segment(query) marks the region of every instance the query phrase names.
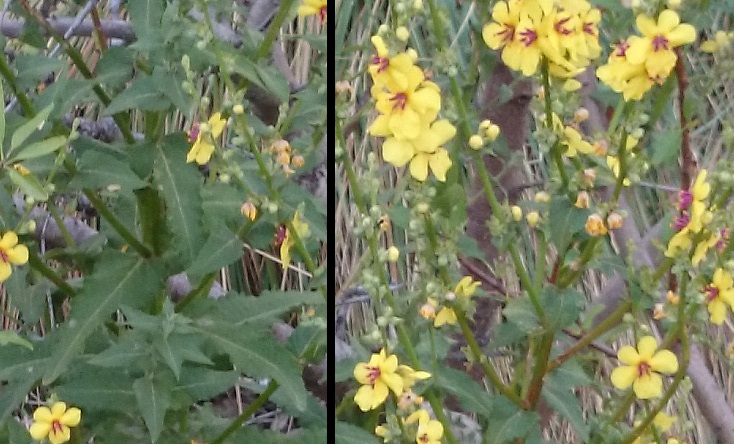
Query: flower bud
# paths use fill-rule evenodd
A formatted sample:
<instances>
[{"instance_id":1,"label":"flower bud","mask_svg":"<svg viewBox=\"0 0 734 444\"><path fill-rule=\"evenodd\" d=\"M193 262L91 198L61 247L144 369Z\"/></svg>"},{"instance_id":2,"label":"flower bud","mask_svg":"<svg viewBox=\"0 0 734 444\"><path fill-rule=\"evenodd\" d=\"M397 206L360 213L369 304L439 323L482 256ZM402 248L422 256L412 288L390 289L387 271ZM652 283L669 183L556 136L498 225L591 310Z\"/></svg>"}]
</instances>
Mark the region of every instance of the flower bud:
<instances>
[{"instance_id":1,"label":"flower bud","mask_svg":"<svg viewBox=\"0 0 734 444\"><path fill-rule=\"evenodd\" d=\"M577 208L584 209L589 208L590 198L589 193L586 191L582 191L578 193L575 205Z\"/></svg>"},{"instance_id":2,"label":"flower bud","mask_svg":"<svg viewBox=\"0 0 734 444\"><path fill-rule=\"evenodd\" d=\"M540 219L540 214L536 211L532 211L526 215L526 219L528 224L532 227L535 227L538 223Z\"/></svg>"},{"instance_id":3,"label":"flower bud","mask_svg":"<svg viewBox=\"0 0 734 444\"><path fill-rule=\"evenodd\" d=\"M416 50L412 48L409 48L405 51L408 56L409 56L413 63L416 63L418 60L418 54Z\"/></svg>"},{"instance_id":4,"label":"flower bud","mask_svg":"<svg viewBox=\"0 0 734 444\"><path fill-rule=\"evenodd\" d=\"M595 169L591 168L584 169L583 176L584 183L588 186L593 186L596 177L596 173Z\"/></svg>"},{"instance_id":5,"label":"flower bud","mask_svg":"<svg viewBox=\"0 0 734 444\"><path fill-rule=\"evenodd\" d=\"M233 113L237 115L240 115L244 113L244 109L243 105L239 104L237 104L233 106Z\"/></svg>"},{"instance_id":6,"label":"flower bud","mask_svg":"<svg viewBox=\"0 0 734 444\"><path fill-rule=\"evenodd\" d=\"M499 126L495 124L492 124L486 129L485 134L487 138L490 142L494 142L498 137L499 136L501 131Z\"/></svg>"},{"instance_id":7,"label":"flower bud","mask_svg":"<svg viewBox=\"0 0 734 444\"><path fill-rule=\"evenodd\" d=\"M550 198L550 196L547 192L543 191L536 193L535 197L534 198L535 202L540 203L545 203L549 202Z\"/></svg>"},{"instance_id":8,"label":"flower bud","mask_svg":"<svg viewBox=\"0 0 734 444\"><path fill-rule=\"evenodd\" d=\"M335 83L335 90L336 94L340 95L344 95L348 94L352 92L352 88L349 82L345 80L341 80Z\"/></svg>"},{"instance_id":9,"label":"flower bud","mask_svg":"<svg viewBox=\"0 0 734 444\"><path fill-rule=\"evenodd\" d=\"M578 123L580 123L586 121L589 117L589 110L583 107L580 107L574 114L574 121Z\"/></svg>"},{"instance_id":10,"label":"flower bud","mask_svg":"<svg viewBox=\"0 0 734 444\"><path fill-rule=\"evenodd\" d=\"M248 200L240 208L242 215L252 221L256 220L257 214L257 209L252 200Z\"/></svg>"},{"instance_id":11,"label":"flower bud","mask_svg":"<svg viewBox=\"0 0 734 444\"><path fill-rule=\"evenodd\" d=\"M400 253L397 247L393 246L392 246L388 248L387 253L387 257L388 261L394 263L398 261L400 254Z\"/></svg>"},{"instance_id":12,"label":"flower bud","mask_svg":"<svg viewBox=\"0 0 734 444\"><path fill-rule=\"evenodd\" d=\"M609 229L613 230L621 228L623 224L624 219L623 218L620 214L616 212L613 212L607 216L607 224L609 228Z\"/></svg>"},{"instance_id":13,"label":"flower bud","mask_svg":"<svg viewBox=\"0 0 734 444\"><path fill-rule=\"evenodd\" d=\"M294 155L291 161L292 166L296 168L300 168L304 165L305 161L302 155Z\"/></svg>"},{"instance_id":14,"label":"flower bud","mask_svg":"<svg viewBox=\"0 0 734 444\"><path fill-rule=\"evenodd\" d=\"M481 136L476 134L470 137L468 143L470 147L471 148L475 150L479 149L483 146L484 142Z\"/></svg>"},{"instance_id":15,"label":"flower bud","mask_svg":"<svg viewBox=\"0 0 734 444\"><path fill-rule=\"evenodd\" d=\"M397 39L405 43L409 38L410 36L410 33L408 29L404 26L399 26L395 31Z\"/></svg>"},{"instance_id":16,"label":"flower bud","mask_svg":"<svg viewBox=\"0 0 734 444\"><path fill-rule=\"evenodd\" d=\"M523 212L522 213L522 208L516 205L512 205L510 209L511 210L511 214L514 221L517 222L521 220Z\"/></svg>"},{"instance_id":17,"label":"flower bud","mask_svg":"<svg viewBox=\"0 0 734 444\"><path fill-rule=\"evenodd\" d=\"M585 224L585 228L588 234L593 237L602 236L607 234L607 229L600 215L596 213L589 215Z\"/></svg>"}]
</instances>

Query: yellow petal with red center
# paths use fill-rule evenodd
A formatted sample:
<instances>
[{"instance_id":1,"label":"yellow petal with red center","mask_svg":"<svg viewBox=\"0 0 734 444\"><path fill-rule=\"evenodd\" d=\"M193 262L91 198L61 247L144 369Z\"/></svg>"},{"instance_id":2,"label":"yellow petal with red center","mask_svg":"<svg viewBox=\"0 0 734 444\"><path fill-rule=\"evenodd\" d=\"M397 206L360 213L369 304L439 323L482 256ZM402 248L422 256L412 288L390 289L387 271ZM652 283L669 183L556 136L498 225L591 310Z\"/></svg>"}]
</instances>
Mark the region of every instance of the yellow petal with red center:
<instances>
[{"instance_id":1,"label":"yellow petal with red center","mask_svg":"<svg viewBox=\"0 0 734 444\"><path fill-rule=\"evenodd\" d=\"M618 359L624 364L631 366L635 366L640 362L640 357L636 349L631 346L627 345L620 348L617 354Z\"/></svg>"},{"instance_id":2,"label":"yellow petal with red center","mask_svg":"<svg viewBox=\"0 0 734 444\"><path fill-rule=\"evenodd\" d=\"M727 313L727 309L725 303L718 297L707 304L707 308L710 315L710 322L716 325L721 325L725 318Z\"/></svg>"},{"instance_id":3,"label":"yellow petal with red center","mask_svg":"<svg viewBox=\"0 0 734 444\"><path fill-rule=\"evenodd\" d=\"M353 374L355 380L361 384L370 384L371 382L369 377L372 371L366 363L358 363L355 367Z\"/></svg>"},{"instance_id":4,"label":"yellow petal with red center","mask_svg":"<svg viewBox=\"0 0 734 444\"><path fill-rule=\"evenodd\" d=\"M452 161L451 161L447 151L445 149L441 148L433 154L429 155L429 165L431 170L437 179L442 182L446 182L446 174L452 165Z\"/></svg>"},{"instance_id":5,"label":"yellow petal with red center","mask_svg":"<svg viewBox=\"0 0 734 444\"><path fill-rule=\"evenodd\" d=\"M48 435L51 429L51 422L34 422L31 426L29 430L31 437L36 440L41 440L45 439Z\"/></svg>"},{"instance_id":6,"label":"yellow petal with red center","mask_svg":"<svg viewBox=\"0 0 734 444\"><path fill-rule=\"evenodd\" d=\"M640 360L647 361L651 359L657 348L657 342L654 337L650 336L645 336L639 340L637 346L637 350L639 354Z\"/></svg>"},{"instance_id":7,"label":"yellow petal with red center","mask_svg":"<svg viewBox=\"0 0 734 444\"><path fill-rule=\"evenodd\" d=\"M688 24L681 24L666 35L667 39L668 37L670 47L676 47L694 42L696 39L696 30L692 25Z\"/></svg>"},{"instance_id":8,"label":"yellow petal with red center","mask_svg":"<svg viewBox=\"0 0 734 444\"><path fill-rule=\"evenodd\" d=\"M483 27L482 36L485 43L490 49L497 50L501 48L510 41L511 34L511 29L507 28L507 27L494 22L491 22Z\"/></svg>"},{"instance_id":9,"label":"yellow petal with red center","mask_svg":"<svg viewBox=\"0 0 734 444\"><path fill-rule=\"evenodd\" d=\"M29 257L29 253L28 248L24 245L18 245L6 251L7 257L10 262L17 265L21 265L27 263Z\"/></svg>"},{"instance_id":10,"label":"yellow petal with red center","mask_svg":"<svg viewBox=\"0 0 734 444\"><path fill-rule=\"evenodd\" d=\"M649 399L659 397L662 393L662 377L658 374L653 372L648 375L644 374L634 380L633 389L638 399Z\"/></svg>"},{"instance_id":11,"label":"yellow petal with red center","mask_svg":"<svg viewBox=\"0 0 734 444\"><path fill-rule=\"evenodd\" d=\"M637 366L621 366L614 369L611 374L611 381L614 386L619 389L624 390L628 388L633 384L637 377Z\"/></svg>"},{"instance_id":12,"label":"yellow petal with red center","mask_svg":"<svg viewBox=\"0 0 734 444\"><path fill-rule=\"evenodd\" d=\"M409 169L412 177L419 181L426 181L428 174L428 158L429 154L423 153L417 153L413 158L410 163Z\"/></svg>"},{"instance_id":13,"label":"yellow petal with red center","mask_svg":"<svg viewBox=\"0 0 734 444\"><path fill-rule=\"evenodd\" d=\"M17 244L18 240L17 236L14 232L10 231L5 233L0 240L0 250L8 250Z\"/></svg>"},{"instance_id":14,"label":"yellow petal with red center","mask_svg":"<svg viewBox=\"0 0 734 444\"><path fill-rule=\"evenodd\" d=\"M69 441L71 436L69 427L65 426L66 425L61 425L61 427L55 431L52 429L49 435L49 440L51 444L61 444L65 443Z\"/></svg>"},{"instance_id":15,"label":"yellow petal with red center","mask_svg":"<svg viewBox=\"0 0 734 444\"><path fill-rule=\"evenodd\" d=\"M678 362L677 358L675 354L668 350L660 350L648 361L653 371L662 373L669 374L675 373L678 369Z\"/></svg>"},{"instance_id":16,"label":"yellow petal with red center","mask_svg":"<svg viewBox=\"0 0 734 444\"><path fill-rule=\"evenodd\" d=\"M392 137L384 140L382 147L383 160L397 167L401 167L408 163L415 155L414 145L409 141L402 141Z\"/></svg>"}]
</instances>

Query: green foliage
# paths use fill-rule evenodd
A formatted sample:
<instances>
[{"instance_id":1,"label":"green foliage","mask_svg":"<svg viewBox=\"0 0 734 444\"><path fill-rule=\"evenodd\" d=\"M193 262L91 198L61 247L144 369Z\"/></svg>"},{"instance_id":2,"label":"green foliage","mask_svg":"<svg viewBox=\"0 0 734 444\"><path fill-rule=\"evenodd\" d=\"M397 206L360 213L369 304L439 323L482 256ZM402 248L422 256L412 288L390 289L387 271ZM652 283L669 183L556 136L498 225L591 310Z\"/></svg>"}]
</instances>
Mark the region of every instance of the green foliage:
<instances>
[{"instance_id":1,"label":"green foliage","mask_svg":"<svg viewBox=\"0 0 734 444\"><path fill-rule=\"evenodd\" d=\"M0 319L10 329L0 331L0 442L30 443L25 425L32 421L34 407L59 400L82 410L82 423L72 430L72 442L148 442L158 444L190 442L325 442L328 414L323 402L307 391L302 374L305 366L319 364L326 354L325 289L310 276L325 276L325 266L316 260L320 245L327 237L324 206L298 184L266 148L277 139L289 140L293 151L315 166L326 115L324 55L303 46L297 62L306 69L308 80L296 93L269 58L270 47L262 47L266 30L237 29L210 21L233 15L233 4L209 2L211 16L199 21L189 16L199 2L123 1L135 41L77 37L64 41L58 54L49 52L49 32L17 3L11 8L26 19L23 40L2 41L14 56L0 63L0 95L19 99L0 118L0 235L13 230L30 252L28 264L12 264L12 275L2 284L8 295ZM299 207L313 234L292 248L293 265L307 268L297 279L281 270L272 235ZM216 148L206 167L186 160L198 127L218 111L228 123L222 136L203 138ZM227 428L235 421L240 424L275 407L296 419L296 436L252 426ZM240 419L225 416L217 406L234 393L256 398L259 408ZM273 36L292 25L303 30L312 19L296 18L293 0L274 10ZM290 337L279 343L270 329L286 321L295 327ZM259 208L256 221L247 220L239 208L249 199ZM268 100L276 122L266 125L256 117ZM310 33L288 35L288 46L301 46ZM79 1L55 5L72 15L79 11ZM245 99L249 88L260 87L264 100ZM217 299L206 297L217 295L221 270L228 294ZM109 6L101 1L95 12L104 22ZM182 272L186 282L178 288L169 278ZM273 393L263 392L263 379L278 385ZM314 37L313 41L325 51L325 37ZM248 11L238 6L237 14L246 18ZM242 280L229 271L239 266Z\"/></svg>"}]
</instances>

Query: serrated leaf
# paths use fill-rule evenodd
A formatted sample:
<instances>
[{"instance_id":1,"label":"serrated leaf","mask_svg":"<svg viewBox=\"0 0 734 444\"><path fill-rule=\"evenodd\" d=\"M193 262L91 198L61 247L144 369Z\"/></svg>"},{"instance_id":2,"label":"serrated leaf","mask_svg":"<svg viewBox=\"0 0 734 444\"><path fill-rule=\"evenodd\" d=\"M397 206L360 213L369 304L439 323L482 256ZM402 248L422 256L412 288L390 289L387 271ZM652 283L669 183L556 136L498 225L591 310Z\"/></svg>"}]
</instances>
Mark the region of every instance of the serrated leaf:
<instances>
[{"instance_id":1,"label":"serrated leaf","mask_svg":"<svg viewBox=\"0 0 734 444\"><path fill-rule=\"evenodd\" d=\"M136 408L136 398L132 387L133 381L126 371L109 369L95 369L85 366L69 374L70 380L54 388L55 393L62 399L82 409L114 411L128 414Z\"/></svg>"},{"instance_id":2,"label":"serrated leaf","mask_svg":"<svg viewBox=\"0 0 734 444\"><path fill-rule=\"evenodd\" d=\"M137 402L138 408L151 436L151 442L155 442L158 438L163 429L164 425L165 412L170 404L170 396L173 386L168 378L155 376L157 377L150 377L146 376L138 379L133 383L133 389Z\"/></svg>"},{"instance_id":3,"label":"serrated leaf","mask_svg":"<svg viewBox=\"0 0 734 444\"><path fill-rule=\"evenodd\" d=\"M303 384L300 367L295 357L284 347L274 342L272 336L257 333L248 326L239 328L220 322L200 327L200 332L219 350L229 355L231 360L237 369L248 375L261 378L265 377L273 379L278 382L284 393L298 410L304 410L306 403L306 397L307 393Z\"/></svg>"},{"instance_id":4,"label":"serrated leaf","mask_svg":"<svg viewBox=\"0 0 734 444\"><path fill-rule=\"evenodd\" d=\"M65 136L56 136L30 144L24 147L19 149L8 159L8 163L12 163L25 160L37 158L54 152L65 146L68 142L68 138Z\"/></svg>"},{"instance_id":5,"label":"serrated leaf","mask_svg":"<svg viewBox=\"0 0 734 444\"><path fill-rule=\"evenodd\" d=\"M159 336L154 340L152 345L158 352L163 360L173 372L177 381L179 379L183 360L179 352L169 343L165 337Z\"/></svg>"},{"instance_id":6,"label":"serrated leaf","mask_svg":"<svg viewBox=\"0 0 734 444\"><path fill-rule=\"evenodd\" d=\"M203 300L191 306L191 310L185 313L193 313L190 317L195 318L202 313L215 310L218 316L235 326L268 326L282 315L301 305L319 305L324 303L323 297L317 292L311 291L307 292L295 291L276 291L266 290L256 297L232 293L216 300Z\"/></svg>"},{"instance_id":7,"label":"serrated leaf","mask_svg":"<svg viewBox=\"0 0 734 444\"><path fill-rule=\"evenodd\" d=\"M335 422L335 444L379 444L379 442L373 434L368 432L363 429L351 424L340 421Z\"/></svg>"},{"instance_id":8,"label":"serrated leaf","mask_svg":"<svg viewBox=\"0 0 734 444\"><path fill-rule=\"evenodd\" d=\"M105 350L99 353L89 360L89 364L102 367L125 367L130 365L135 362L139 362L150 354L149 350L137 341L129 339L121 339L119 342L112 345Z\"/></svg>"},{"instance_id":9,"label":"serrated leaf","mask_svg":"<svg viewBox=\"0 0 734 444\"><path fill-rule=\"evenodd\" d=\"M573 323L578 317L585 303L585 299L583 295L577 291L572 289L559 289L555 286L547 285L541 291L540 302L543 307L550 327L555 330L559 330Z\"/></svg>"},{"instance_id":10,"label":"serrated leaf","mask_svg":"<svg viewBox=\"0 0 734 444\"><path fill-rule=\"evenodd\" d=\"M525 437L533 428L538 426L539 421L539 417L537 413L532 411L521 410L504 397L500 397L495 404L495 409L492 420L490 421L485 438L487 443L494 444L505 444L510 442L515 439Z\"/></svg>"},{"instance_id":11,"label":"serrated leaf","mask_svg":"<svg viewBox=\"0 0 734 444\"><path fill-rule=\"evenodd\" d=\"M2 330L0 333L0 346L6 346L11 344L23 347L33 351L33 345L27 340L18 335L16 332L8 330Z\"/></svg>"},{"instance_id":12,"label":"serrated leaf","mask_svg":"<svg viewBox=\"0 0 734 444\"><path fill-rule=\"evenodd\" d=\"M540 322L529 298L525 293L519 297L509 300L502 311L507 320L517 326L522 331L527 334L537 330L540 328Z\"/></svg>"},{"instance_id":13,"label":"serrated leaf","mask_svg":"<svg viewBox=\"0 0 734 444\"><path fill-rule=\"evenodd\" d=\"M575 233L579 232L583 229L589 213L588 209L579 209L566 197L555 197L551 200L549 212L549 225L550 235L557 250L562 251L569 245Z\"/></svg>"},{"instance_id":14,"label":"serrated leaf","mask_svg":"<svg viewBox=\"0 0 734 444\"><path fill-rule=\"evenodd\" d=\"M182 134L167 135L156 147L158 154L156 158L154 174L157 184L162 187L163 196L167 207L167 215L170 226L176 241L173 245L176 249L179 265L184 269L190 264L204 242L204 233L201 225L202 215L202 205L200 191L201 176L194 164L186 163L186 156L189 146Z\"/></svg>"},{"instance_id":15,"label":"serrated leaf","mask_svg":"<svg viewBox=\"0 0 734 444\"><path fill-rule=\"evenodd\" d=\"M156 264L114 251L103 253L95 267L94 272L86 277L83 287L74 300L74 309L69 318L59 330L60 340L53 354L53 363L46 371L43 378L44 384L49 384L58 378L66 369L71 361L82 351L86 340L107 318L121 304L127 304L134 307L143 305L164 287L162 271Z\"/></svg>"},{"instance_id":16,"label":"serrated leaf","mask_svg":"<svg viewBox=\"0 0 734 444\"><path fill-rule=\"evenodd\" d=\"M21 192L39 202L44 202L48 200L49 196L48 190L47 190L33 173L22 174L13 168L9 166L6 171L14 185L18 186Z\"/></svg>"},{"instance_id":17,"label":"serrated leaf","mask_svg":"<svg viewBox=\"0 0 734 444\"><path fill-rule=\"evenodd\" d=\"M476 413L486 418L490 418L493 403L486 390L475 381L466 373L447 367L439 366L433 376L435 379L434 385L442 388L456 397L461 404L463 408L470 412Z\"/></svg>"},{"instance_id":18,"label":"serrated leaf","mask_svg":"<svg viewBox=\"0 0 734 444\"><path fill-rule=\"evenodd\" d=\"M133 74L133 68L135 60L135 51L128 47L124 46L109 47L102 55L96 67L96 74L95 79L99 82L113 88L120 86L130 79Z\"/></svg>"},{"instance_id":19,"label":"serrated leaf","mask_svg":"<svg viewBox=\"0 0 734 444\"><path fill-rule=\"evenodd\" d=\"M163 42L160 37L161 25L165 2L158 0L128 0L128 9L137 41L132 45L136 48L149 49L159 45Z\"/></svg>"},{"instance_id":20,"label":"serrated leaf","mask_svg":"<svg viewBox=\"0 0 734 444\"><path fill-rule=\"evenodd\" d=\"M29 136L41 126L48 117L55 105L50 104L37 113L34 117L29 120L16 129L11 138L11 143L9 153L9 155L22 144L26 141Z\"/></svg>"},{"instance_id":21,"label":"serrated leaf","mask_svg":"<svg viewBox=\"0 0 734 444\"><path fill-rule=\"evenodd\" d=\"M244 220L240 210L241 205L245 202L246 198L241 191L230 185L217 182L204 184L201 191L203 211L207 219L213 222L220 221L230 226L240 226Z\"/></svg>"},{"instance_id":22,"label":"serrated leaf","mask_svg":"<svg viewBox=\"0 0 734 444\"><path fill-rule=\"evenodd\" d=\"M215 371L210 369L199 367L190 367L184 366L176 388L183 390L191 397L194 402L210 399L226 391L235 385L239 378L239 372L235 371Z\"/></svg>"},{"instance_id":23,"label":"serrated leaf","mask_svg":"<svg viewBox=\"0 0 734 444\"><path fill-rule=\"evenodd\" d=\"M212 226L211 232L209 237L190 266L186 271L192 281L196 281L203 276L208 273L216 271L232 263L242 257L243 253L243 242L225 226L221 224L217 224Z\"/></svg>"},{"instance_id":24,"label":"serrated leaf","mask_svg":"<svg viewBox=\"0 0 734 444\"><path fill-rule=\"evenodd\" d=\"M133 80L127 88L115 97L111 101L104 110L103 115L112 115L130 109L137 109L143 111L162 111L168 109L171 103L156 86L152 78L148 76L142 76Z\"/></svg>"},{"instance_id":25,"label":"serrated leaf","mask_svg":"<svg viewBox=\"0 0 734 444\"><path fill-rule=\"evenodd\" d=\"M95 151L91 150L84 152L80 160L77 173L69 183L70 189L77 190L85 188L90 188L95 189L100 188L134 190L147 186L147 183L139 178L137 174L124 162L111 155Z\"/></svg>"}]
</instances>

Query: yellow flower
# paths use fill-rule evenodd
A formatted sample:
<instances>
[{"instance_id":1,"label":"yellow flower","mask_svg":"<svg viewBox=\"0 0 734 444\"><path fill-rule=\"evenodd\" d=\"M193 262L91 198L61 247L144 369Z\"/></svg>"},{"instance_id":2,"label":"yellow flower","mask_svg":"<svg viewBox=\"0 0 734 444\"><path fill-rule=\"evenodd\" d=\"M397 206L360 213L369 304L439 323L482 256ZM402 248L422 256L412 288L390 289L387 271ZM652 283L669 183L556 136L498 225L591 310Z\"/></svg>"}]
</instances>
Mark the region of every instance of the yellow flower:
<instances>
[{"instance_id":1,"label":"yellow flower","mask_svg":"<svg viewBox=\"0 0 734 444\"><path fill-rule=\"evenodd\" d=\"M454 293L457 297L469 299L473 295L476 290L482 283L478 281L474 281L470 276L464 276L458 283L455 288Z\"/></svg>"},{"instance_id":2,"label":"yellow flower","mask_svg":"<svg viewBox=\"0 0 734 444\"><path fill-rule=\"evenodd\" d=\"M80 423L81 417L81 411L77 408L73 407L68 409L64 402L55 402L50 408L43 406L36 409L33 415L34 421L29 430L31 437L35 440L45 440L47 437L51 444L60 444L68 442L71 436L71 432L70 427L75 427Z\"/></svg>"},{"instance_id":3,"label":"yellow flower","mask_svg":"<svg viewBox=\"0 0 734 444\"><path fill-rule=\"evenodd\" d=\"M372 59L367 71L370 73L375 85L385 85L388 89L396 91L406 89L408 85L408 71L414 70L415 74L421 69L413 65L413 61L409 54L405 53L398 54L393 57L389 57L389 51L381 36L372 36L371 41L376 48L376 53ZM379 88L374 91L380 91Z\"/></svg>"},{"instance_id":4,"label":"yellow flower","mask_svg":"<svg viewBox=\"0 0 734 444\"><path fill-rule=\"evenodd\" d=\"M620 173L620 167L621 169L619 157L615 156L608 156L606 157L608 167L612 170L615 178L618 178ZM630 186L631 182L629 178L624 178L623 183L624 186Z\"/></svg>"},{"instance_id":5,"label":"yellow flower","mask_svg":"<svg viewBox=\"0 0 734 444\"><path fill-rule=\"evenodd\" d=\"M643 37L633 37L629 39L629 47L627 51L627 60L633 64L644 64L650 78L666 78L676 63L677 57L673 49L684 44L691 43L696 40L696 30L691 24L681 24L678 14L672 10L663 10L656 21L644 14L637 15L636 24Z\"/></svg>"},{"instance_id":6,"label":"yellow flower","mask_svg":"<svg viewBox=\"0 0 734 444\"><path fill-rule=\"evenodd\" d=\"M594 148L589 142L585 141L580 133L574 128L570 126L565 126L564 131L565 140L563 142L567 149L565 154L569 157L574 157L579 152L586 154L594 153Z\"/></svg>"},{"instance_id":7,"label":"yellow flower","mask_svg":"<svg viewBox=\"0 0 734 444\"><path fill-rule=\"evenodd\" d=\"M633 346L624 346L618 352L617 357L625 365L615 368L611 375L612 384L618 389L625 390L632 385L635 395L640 399L649 399L661 396L662 392L662 378L660 373L669 374L675 373L678 369L677 357L668 350L657 351L657 342L653 336L645 336L638 341L636 350Z\"/></svg>"},{"instance_id":8,"label":"yellow flower","mask_svg":"<svg viewBox=\"0 0 734 444\"><path fill-rule=\"evenodd\" d=\"M722 31L721 30L716 32L713 39L702 43L700 47L701 51L714 54L713 53L722 51L728 47L731 43L734 38L734 33Z\"/></svg>"},{"instance_id":9,"label":"yellow flower","mask_svg":"<svg viewBox=\"0 0 734 444\"><path fill-rule=\"evenodd\" d=\"M576 201L574 205L578 208L583 209L589 208L590 202L590 197L588 192L586 191L580 191L577 196L577 197Z\"/></svg>"},{"instance_id":10,"label":"yellow flower","mask_svg":"<svg viewBox=\"0 0 734 444\"><path fill-rule=\"evenodd\" d=\"M3 282L8 279L12 272L11 264L20 265L27 263L29 254L28 248L23 244L18 245L18 238L15 232L11 231L7 231L0 239L0 282Z\"/></svg>"},{"instance_id":11,"label":"yellow flower","mask_svg":"<svg viewBox=\"0 0 734 444\"><path fill-rule=\"evenodd\" d=\"M587 220L585 224L585 229L589 235L595 237L602 236L606 235L608 231L601 216L595 213L593 213L587 217Z\"/></svg>"},{"instance_id":12,"label":"yellow flower","mask_svg":"<svg viewBox=\"0 0 734 444\"><path fill-rule=\"evenodd\" d=\"M212 115L206 124L202 124L191 132L190 137L195 139L194 143L188 153L186 159L187 163L195 161L198 165L203 165L209 162L213 153L215 148L213 140L221 135L226 124L226 120L221 118L221 113L217 112Z\"/></svg>"},{"instance_id":13,"label":"yellow flower","mask_svg":"<svg viewBox=\"0 0 734 444\"><path fill-rule=\"evenodd\" d=\"M453 309L448 307L442 307L436 315L434 321L434 327L439 327L445 324L449 324L454 325L457 323L457 318L455 313Z\"/></svg>"},{"instance_id":14,"label":"yellow flower","mask_svg":"<svg viewBox=\"0 0 734 444\"><path fill-rule=\"evenodd\" d=\"M297 12L299 16L303 16L318 15L322 23L325 24L327 21L327 0L304 0L302 4L299 7Z\"/></svg>"},{"instance_id":15,"label":"yellow flower","mask_svg":"<svg viewBox=\"0 0 734 444\"><path fill-rule=\"evenodd\" d=\"M252 221L256 220L257 214L257 208L254 204L253 201L248 199L240 208L242 215Z\"/></svg>"},{"instance_id":16,"label":"yellow flower","mask_svg":"<svg viewBox=\"0 0 734 444\"><path fill-rule=\"evenodd\" d=\"M658 434L666 432L671 428L672 424L676 421L676 417L668 415L660 411L653 419L653 424L654 428L658 431ZM646 432L646 434L636 439L631 444L651 444L655 442L646 436L651 434L650 432ZM640 421L635 421L635 427L639 425ZM670 440L666 442L670 444Z\"/></svg>"},{"instance_id":17,"label":"yellow flower","mask_svg":"<svg viewBox=\"0 0 734 444\"><path fill-rule=\"evenodd\" d=\"M609 228L609 229L613 230L621 228L623 225L624 220L622 216L618 213L616 212L611 212L607 217L607 224Z\"/></svg>"},{"instance_id":18,"label":"yellow flower","mask_svg":"<svg viewBox=\"0 0 734 444\"><path fill-rule=\"evenodd\" d=\"M396 371L400 376L403 380L403 390L407 390L411 388L418 380L422 380L430 378L431 374L427 372L423 371L417 371L413 370L410 366L404 365L399 365Z\"/></svg>"},{"instance_id":19,"label":"yellow flower","mask_svg":"<svg viewBox=\"0 0 734 444\"><path fill-rule=\"evenodd\" d=\"M296 242L290 231L286 229L285 236L280 246L280 256L282 268L286 269L290 263L291 258L290 249L294 246ZM296 211L292 222L293 226L299 239L303 240L309 233L309 228L307 223L300 220L300 216L298 211Z\"/></svg>"},{"instance_id":20,"label":"yellow flower","mask_svg":"<svg viewBox=\"0 0 734 444\"><path fill-rule=\"evenodd\" d=\"M727 305L734 308L734 281L730 273L722 268L715 269L712 281L705 289L707 309L710 314L710 321L716 325L721 325L726 317L727 311Z\"/></svg>"},{"instance_id":21,"label":"yellow flower","mask_svg":"<svg viewBox=\"0 0 734 444\"><path fill-rule=\"evenodd\" d=\"M439 181L446 181L446 173L452 164L447 152L442 146L456 134L456 128L446 120L438 120L429 126L425 124L413 140L401 140L395 137L390 137L385 140L382 147L383 160L399 168L410 161L410 173L416 180L423 181L427 179L429 167Z\"/></svg>"},{"instance_id":22,"label":"yellow flower","mask_svg":"<svg viewBox=\"0 0 734 444\"><path fill-rule=\"evenodd\" d=\"M635 64L630 62L627 56L627 52L630 44L628 40L624 40L613 46L613 50L609 56L607 64L600 66L596 72L598 78L616 92L622 93L625 101L640 100L646 92L650 90L655 83L655 80L649 76L644 64ZM665 79L657 79L660 81Z\"/></svg>"},{"instance_id":23,"label":"yellow flower","mask_svg":"<svg viewBox=\"0 0 734 444\"><path fill-rule=\"evenodd\" d=\"M440 444L443 433L443 425L438 421L430 419L430 417L427 411L423 409L419 409L408 417L405 421L405 424L412 424L418 421L418 428L416 434L416 438L415 442L418 444Z\"/></svg>"},{"instance_id":24,"label":"yellow flower","mask_svg":"<svg viewBox=\"0 0 734 444\"><path fill-rule=\"evenodd\" d=\"M375 85L372 89L372 94L376 101L375 107L380 114L370 126L368 130L371 135L383 137L392 136L400 140L413 139L419 136L422 129L435 120L441 107L441 99L440 88L434 82L426 81L422 70L416 66L412 66L405 72L407 83L406 88L397 88L397 82L388 82L383 85Z\"/></svg>"},{"instance_id":25,"label":"yellow flower","mask_svg":"<svg viewBox=\"0 0 734 444\"><path fill-rule=\"evenodd\" d=\"M370 361L367 363L358 363L354 370L353 374L356 380L362 385L355 395L354 400L362 411L368 411L377 408L386 400L390 390L397 396L403 392L404 380L396 371L398 367L398 360L396 355L387 355L385 349L382 349L379 354L372 354Z\"/></svg>"}]
</instances>

